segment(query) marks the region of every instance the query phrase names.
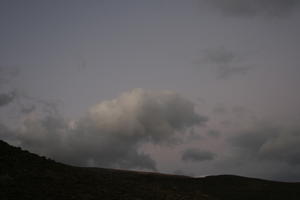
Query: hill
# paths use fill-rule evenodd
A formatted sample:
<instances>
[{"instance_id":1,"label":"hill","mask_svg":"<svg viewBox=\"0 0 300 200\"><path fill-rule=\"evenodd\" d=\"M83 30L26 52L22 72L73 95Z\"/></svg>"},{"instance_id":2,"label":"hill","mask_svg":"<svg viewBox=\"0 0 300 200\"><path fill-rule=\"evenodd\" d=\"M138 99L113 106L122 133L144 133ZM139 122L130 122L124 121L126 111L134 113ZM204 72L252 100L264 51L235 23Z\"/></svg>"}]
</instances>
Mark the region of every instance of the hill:
<instances>
[{"instance_id":1,"label":"hill","mask_svg":"<svg viewBox=\"0 0 300 200\"><path fill-rule=\"evenodd\" d=\"M87 168L70 166L30 153L19 148L11 146L0 140L0 199L7 200L16 199L29 200L39 199L79 200L114 199L131 200L146 199L157 200L161 199L170 200L181 199L218 200L228 199L232 200L263 199L286 199L300 199L300 183L283 183L229 175L213 176L202 178L195 178L184 176L170 175L155 173L149 173L121 170L98 168Z\"/></svg>"}]
</instances>

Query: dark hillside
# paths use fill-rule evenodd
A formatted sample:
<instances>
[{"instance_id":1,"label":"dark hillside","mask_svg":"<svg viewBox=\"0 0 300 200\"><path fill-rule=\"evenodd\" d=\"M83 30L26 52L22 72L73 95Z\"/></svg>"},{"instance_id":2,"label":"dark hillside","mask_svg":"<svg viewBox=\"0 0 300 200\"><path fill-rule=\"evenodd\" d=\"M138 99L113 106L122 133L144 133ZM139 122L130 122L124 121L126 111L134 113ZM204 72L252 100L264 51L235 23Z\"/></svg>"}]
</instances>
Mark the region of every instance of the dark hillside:
<instances>
[{"instance_id":1,"label":"dark hillside","mask_svg":"<svg viewBox=\"0 0 300 200\"><path fill-rule=\"evenodd\" d=\"M36 155L1 142L0 147L0 199L40 199L78 199L82 200L87 199L177 199L213 199L202 193L197 180L188 177L136 172L121 170L94 168L84 168L68 166Z\"/></svg>"},{"instance_id":2,"label":"dark hillside","mask_svg":"<svg viewBox=\"0 0 300 200\"><path fill-rule=\"evenodd\" d=\"M218 176L212 176L206 177L202 179L203 183L203 190L213 196L228 200L237 200L244 199L242 200L258 199L271 200L278 199L299 199L300 195L300 183L286 183L270 181L252 178L248 178L244 177L229 175L220 175Z\"/></svg>"},{"instance_id":3,"label":"dark hillside","mask_svg":"<svg viewBox=\"0 0 300 200\"><path fill-rule=\"evenodd\" d=\"M201 200L226 199L234 200L239 199L300 199L300 184L296 183L283 183L233 176L214 176L203 178L194 178L183 176L168 175L156 173L149 173L119 170L96 168L88 168L74 167L58 163L54 161L11 146L4 142L0 141L0 199L7 200L16 199L29 200L57 199L61 200L68 199L76 200L109 199L167 199L197 199Z\"/></svg>"}]
</instances>

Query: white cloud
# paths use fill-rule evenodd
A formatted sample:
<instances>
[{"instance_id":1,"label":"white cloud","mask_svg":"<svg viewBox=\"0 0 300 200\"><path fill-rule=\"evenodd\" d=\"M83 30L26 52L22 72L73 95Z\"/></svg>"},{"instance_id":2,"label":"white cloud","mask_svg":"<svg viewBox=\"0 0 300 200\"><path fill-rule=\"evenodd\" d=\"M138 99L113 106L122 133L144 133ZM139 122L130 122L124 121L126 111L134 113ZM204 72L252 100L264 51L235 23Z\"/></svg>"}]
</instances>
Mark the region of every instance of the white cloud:
<instances>
[{"instance_id":1,"label":"white cloud","mask_svg":"<svg viewBox=\"0 0 300 200\"><path fill-rule=\"evenodd\" d=\"M16 139L20 141L22 146L35 152L52 157L61 161L77 165L92 165L110 167L155 169L155 163L149 155L141 151L141 146L146 143L154 143L160 145L167 143L171 143L175 140L181 140L175 135L185 134L187 129L197 125L201 125L207 121L206 117L201 116L196 113L194 104L190 101L171 91L149 91L141 89L135 89L131 91L124 93L117 98L109 101L104 101L92 107L85 116L76 121L68 121L64 119L55 112L49 113L43 116L36 115L35 112L30 113L23 121L23 128L15 132Z\"/></svg>"}]
</instances>

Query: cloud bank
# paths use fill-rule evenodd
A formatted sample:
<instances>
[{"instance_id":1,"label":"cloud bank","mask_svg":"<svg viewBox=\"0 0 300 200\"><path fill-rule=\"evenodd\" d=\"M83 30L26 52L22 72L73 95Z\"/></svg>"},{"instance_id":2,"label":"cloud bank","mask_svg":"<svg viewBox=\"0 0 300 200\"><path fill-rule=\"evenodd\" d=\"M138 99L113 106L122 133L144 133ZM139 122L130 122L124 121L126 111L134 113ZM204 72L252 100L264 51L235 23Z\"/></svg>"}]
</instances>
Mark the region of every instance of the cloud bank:
<instances>
[{"instance_id":1,"label":"cloud bank","mask_svg":"<svg viewBox=\"0 0 300 200\"><path fill-rule=\"evenodd\" d=\"M206 117L201 116L195 112L195 105L190 101L171 91L161 91L157 92L140 89L135 89L131 91L123 94L117 98L109 101L104 101L90 108L85 116L76 121L67 120L60 116L55 112L49 113L43 116L34 111L24 117L22 125L19 129L13 132L13 138L19 142L21 146L33 151L56 159L62 161L76 165L84 165L123 168L139 168L155 170L156 166L154 160L147 154L141 151L141 146L146 143L151 143L159 145L168 144L174 144L181 139L177 136L186 133L189 128L201 125L208 121ZM0 135L4 136L6 131L3 127Z\"/></svg>"},{"instance_id":2,"label":"cloud bank","mask_svg":"<svg viewBox=\"0 0 300 200\"><path fill-rule=\"evenodd\" d=\"M215 154L211 152L207 151L203 151L198 149L192 148L185 150L182 155L182 160L184 161L197 162L213 160L215 158Z\"/></svg>"},{"instance_id":3,"label":"cloud bank","mask_svg":"<svg viewBox=\"0 0 300 200\"><path fill-rule=\"evenodd\" d=\"M239 147L240 149L239 153L245 158L254 158L260 160L269 161L282 162L291 165L300 165L300 151L298 147L300 143L300 129L298 128L286 129L288 128L270 127L255 127L257 128L247 131L248 132L243 132L234 137L230 139L233 146Z\"/></svg>"},{"instance_id":4,"label":"cloud bank","mask_svg":"<svg viewBox=\"0 0 300 200\"><path fill-rule=\"evenodd\" d=\"M9 93L4 93L0 94L0 107L5 106L12 102L16 97L16 93L15 92L11 92Z\"/></svg>"}]
</instances>

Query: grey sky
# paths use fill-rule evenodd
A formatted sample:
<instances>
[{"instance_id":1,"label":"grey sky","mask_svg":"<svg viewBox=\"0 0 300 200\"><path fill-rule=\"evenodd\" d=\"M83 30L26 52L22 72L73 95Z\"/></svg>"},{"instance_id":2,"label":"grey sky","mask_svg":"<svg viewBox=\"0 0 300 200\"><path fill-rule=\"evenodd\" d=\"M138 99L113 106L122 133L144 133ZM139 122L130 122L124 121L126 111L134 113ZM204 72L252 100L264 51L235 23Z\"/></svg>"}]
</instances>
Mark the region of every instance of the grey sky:
<instances>
[{"instance_id":1,"label":"grey sky","mask_svg":"<svg viewBox=\"0 0 300 200\"><path fill-rule=\"evenodd\" d=\"M245 0L241 1L171 0L105 0L101 1L91 0L38 1L4 0L0 2L0 104L0 120L1 138L8 140L12 143L26 146L40 153L72 163L84 164L72 155L72 145L79 146L74 137L79 135L84 138L82 129L76 129L76 133L68 130L77 126L91 128L95 125L86 119L93 106L104 104L120 98L123 93L131 94L136 87L152 94L142 99L160 101L161 95L151 95L155 93L162 94L167 90L173 92L181 98L168 98L160 105L147 107L147 119L143 122L146 127L153 122L153 118L161 119L160 123L170 125L177 142L158 143L144 138L128 137L126 142L117 137L124 137L118 131L125 125L118 121L105 134L112 133L110 137L105 136L106 146L100 142L92 145L92 149L88 148L88 139L81 145L82 154L80 158L98 156L96 160L90 160L89 165L101 166L99 150L110 151L109 145L117 143L120 149L127 148L127 152L115 150L115 156L110 159L103 158L104 165L118 167L155 169L162 172L180 171L189 174L200 175L230 173L282 180L300 180L298 160L291 160L300 155L298 150L293 151L288 146L296 147L298 140L298 123L300 119L300 95L299 91L300 79L300 38L300 6L296 1L270 0L256 1ZM185 162L181 159L182 153L189 149L201 149L216 157L208 162ZM199 116L204 123L190 122L191 118L173 118L177 114L168 110L183 102L191 102L181 107L188 109L178 110L184 117ZM253 163L247 162L237 151L241 150L239 145L243 145L241 152L248 152L259 146L262 152L254 153ZM257 124L270 124L279 132L277 137L271 137ZM72 141L63 141L70 146L56 148L59 143L55 140L69 139L73 137ZM52 146L44 149L40 147L48 137ZM98 133L105 128L101 127L91 129L90 134ZM24 128L30 126L34 133L27 135ZM52 132L48 130L49 126L57 127L59 120L61 126ZM213 129L218 137L211 137L207 133ZM61 137L61 131L72 135ZM252 171L254 165L262 170ZM169 123L169 119L175 120L177 124ZM158 137L148 133L146 137ZM55 148L63 152L51 152ZM150 115L152 109L157 109L155 113ZM122 163L115 162L123 159ZM178 128L176 124L185 128ZM285 170L295 174L288 174ZM188 105L194 105L193 109Z\"/></svg>"}]
</instances>

